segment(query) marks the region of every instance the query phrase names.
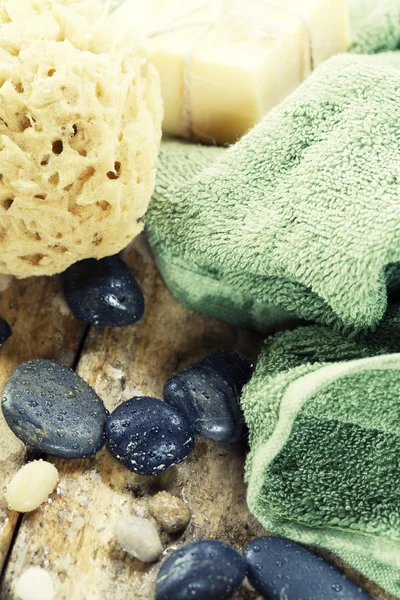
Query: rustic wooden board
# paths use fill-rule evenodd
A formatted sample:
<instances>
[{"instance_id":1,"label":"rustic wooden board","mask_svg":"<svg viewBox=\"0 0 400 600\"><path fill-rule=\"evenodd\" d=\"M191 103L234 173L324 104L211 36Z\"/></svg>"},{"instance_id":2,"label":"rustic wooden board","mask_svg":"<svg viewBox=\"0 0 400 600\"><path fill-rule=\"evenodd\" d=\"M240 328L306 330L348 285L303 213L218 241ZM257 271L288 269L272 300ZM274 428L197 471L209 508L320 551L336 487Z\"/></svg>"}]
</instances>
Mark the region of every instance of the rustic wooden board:
<instances>
[{"instance_id":1,"label":"rustic wooden board","mask_svg":"<svg viewBox=\"0 0 400 600\"><path fill-rule=\"evenodd\" d=\"M72 317L64 303L59 288L58 278L36 278L20 281L2 276L0 291L0 316L6 319L13 329L13 335L0 350L0 389L2 390L12 371L25 360L36 358L53 358L71 366L85 328ZM6 424L0 410L0 479L3 486L26 460L26 448L11 432ZM0 571L8 552L18 517L17 513L8 511L3 492L0 496Z\"/></svg>"},{"instance_id":2,"label":"rustic wooden board","mask_svg":"<svg viewBox=\"0 0 400 600\"><path fill-rule=\"evenodd\" d=\"M148 498L159 490L167 490L188 502L193 516L189 527L182 537L161 534L167 552L186 541L209 537L227 541L240 550L248 540L265 532L248 512L245 501L246 490L243 481L243 466L246 449L242 444L222 445L199 441L188 460L158 477L145 478L128 472L104 449L93 459L69 461L55 460L61 476L59 486L47 504L23 518L11 550L0 593L1 600L10 600L12 596L12 583L24 569L31 565L40 565L52 573L57 589L57 600L149 600L153 598L154 584L158 566L146 566L129 558L115 546L112 536L113 523L118 515L136 514L147 517ZM145 294L147 305L144 319L135 326L122 329L92 328L87 338L77 366L78 373L92 385L110 410L133 395L151 395L160 398L165 378L176 370L193 362L212 349L223 347L237 349L250 358L256 358L262 341L256 334L245 332L190 312L178 305L163 284L142 240L131 253L130 263ZM27 357L36 356L44 335L47 345L42 354L71 362L79 335L79 326L73 326L66 315L62 325L59 314L52 316L45 330L36 322L38 337L35 344L13 358L13 366L0 364L2 384L13 367ZM348 573L379 600L388 600L392 597L347 569ZM237 600L255 600L259 596L245 584L235 596ZM37 290L43 289L41 298L50 298L56 287L52 282L36 282ZM17 455L7 472L8 477L22 460L21 448L16 449ZM68 343L65 332L75 331ZM20 306L19 317L30 307ZM9 294L19 294L19 286ZM6 353L13 356L11 344Z\"/></svg>"}]
</instances>

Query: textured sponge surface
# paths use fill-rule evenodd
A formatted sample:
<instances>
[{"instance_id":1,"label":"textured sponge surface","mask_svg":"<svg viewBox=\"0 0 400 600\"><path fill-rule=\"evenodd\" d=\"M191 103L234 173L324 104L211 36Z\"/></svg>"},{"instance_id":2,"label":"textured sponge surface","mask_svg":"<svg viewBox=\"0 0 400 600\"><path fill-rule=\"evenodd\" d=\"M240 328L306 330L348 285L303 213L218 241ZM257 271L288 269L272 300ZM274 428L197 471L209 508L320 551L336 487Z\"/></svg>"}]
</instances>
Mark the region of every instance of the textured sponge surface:
<instances>
[{"instance_id":1,"label":"textured sponge surface","mask_svg":"<svg viewBox=\"0 0 400 600\"><path fill-rule=\"evenodd\" d=\"M143 216L153 189L156 163L161 133L162 111L158 77L152 66L148 64L139 40L113 30L101 4L94 0L0 0L0 271L21 277L61 272L74 262L88 257L99 258L117 253L143 229L139 219Z\"/></svg>"}]
</instances>

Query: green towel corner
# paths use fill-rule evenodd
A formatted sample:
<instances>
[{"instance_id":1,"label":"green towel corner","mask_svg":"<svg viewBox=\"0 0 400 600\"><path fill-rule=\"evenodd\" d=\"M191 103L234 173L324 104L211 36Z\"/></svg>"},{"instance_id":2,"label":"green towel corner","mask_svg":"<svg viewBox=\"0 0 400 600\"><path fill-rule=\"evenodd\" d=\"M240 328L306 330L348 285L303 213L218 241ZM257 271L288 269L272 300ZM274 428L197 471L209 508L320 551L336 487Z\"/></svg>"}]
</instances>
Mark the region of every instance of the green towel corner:
<instances>
[{"instance_id":1,"label":"green towel corner","mask_svg":"<svg viewBox=\"0 0 400 600\"><path fill-rule=\"evenodd\" d=\"M328 60L297 90L236 144L227 150L168 140L162 145L155 192L145 221L158 265L168 286L184 305L234 324L264 332L293 326L300 319L357 330L377 326L386 308L387 266L400 260L400 173L400 143L398 123L400 118L400 51L373 55L344 54ZM375 52L395 48L400 40L400 1L354 0L352 6L354 33L353 51Z\"/></svg>"},{"instance_id":2,"label":"green towel corner","mask_svg":"<svg viewBox=\"0 0 400 600\"><path fill-rule=\"evenodd\" d=\"M388 313L379 328L367 337L346 338L327 328L316 326L302 327L290 332L281 333L267 341L251 382L245 387L242 402L249 429L251 450L247 462L248 502L250 509L267 530L306 544L327 548L367 577L397 596L400 592L400 366L400 350L400 311L395 306Z\"/></svg>"}]
</instances>

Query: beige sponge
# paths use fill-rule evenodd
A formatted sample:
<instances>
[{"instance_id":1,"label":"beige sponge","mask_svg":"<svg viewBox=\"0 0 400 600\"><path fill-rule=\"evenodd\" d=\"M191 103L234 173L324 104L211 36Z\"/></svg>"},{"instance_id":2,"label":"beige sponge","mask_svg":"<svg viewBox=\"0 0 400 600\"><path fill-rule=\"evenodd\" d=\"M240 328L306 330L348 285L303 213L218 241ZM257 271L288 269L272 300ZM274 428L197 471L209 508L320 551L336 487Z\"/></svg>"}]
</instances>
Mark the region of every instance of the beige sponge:
<instances>
[{"instance_id":1,"label":"beige sponge","mask_svg":"<svg viewBox=\"0 0 400 600\"><path fill-rule=\"evenodd\" d=\"M61 272L74 262L89 257L99 258L119 252L142 230L140 219L145 212L154 186L155 169L161 134L162 107L157 73L147 61L139 39L132 39L132 35L114 30L100 3L95 0L0 0L0 272L23 277Z\"/></svg>"}]
</instances>

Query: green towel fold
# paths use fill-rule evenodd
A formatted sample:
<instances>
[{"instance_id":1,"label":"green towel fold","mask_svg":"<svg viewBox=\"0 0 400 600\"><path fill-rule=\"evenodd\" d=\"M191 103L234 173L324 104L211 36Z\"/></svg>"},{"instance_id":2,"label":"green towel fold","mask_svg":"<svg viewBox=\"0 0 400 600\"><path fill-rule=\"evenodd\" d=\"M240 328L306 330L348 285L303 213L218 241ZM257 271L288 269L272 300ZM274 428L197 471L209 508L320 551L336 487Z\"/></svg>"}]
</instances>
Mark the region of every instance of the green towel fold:
<instances>
[{"instance_id":1,"label":"green towel fold","mask_svg":"<svg viewBox=\"0 0 400 600\"><path fill-rule=\"evenodd\" d=\"M250 509L267 530L307 544L328 548L360 572L395 595L400 597L400 354L388 354L400 350L400 310L397 306L390 309L379 328L367 336L348 339L329 329L318 326L302 327L290 332L281 333L267 341L251 382L245 387L242 399L246 420L249 426L251 451L247 460L248 501Z\"/></svg>"},{"instance_id":2,"label":"green towel fold","mask_svg":"<svg viewBox=\"0 0 400 600\"><path fill-rule=\"evenodd\" d=\"M388 266L400 262L400 53L386 53L368 56L346 54L335 57L323 64L304 84L229 150L210 148L166 140L161 152L156 189L145 220L158 264L167 283L179 300L190 307L239 325L269 331L272 325L289 326L297 317L327 325L360 330L377 326L386 309Z\"/></svg>"}]
</instances>

